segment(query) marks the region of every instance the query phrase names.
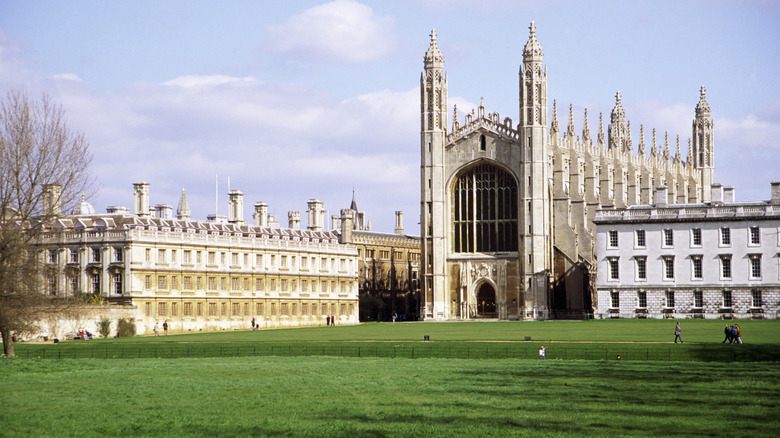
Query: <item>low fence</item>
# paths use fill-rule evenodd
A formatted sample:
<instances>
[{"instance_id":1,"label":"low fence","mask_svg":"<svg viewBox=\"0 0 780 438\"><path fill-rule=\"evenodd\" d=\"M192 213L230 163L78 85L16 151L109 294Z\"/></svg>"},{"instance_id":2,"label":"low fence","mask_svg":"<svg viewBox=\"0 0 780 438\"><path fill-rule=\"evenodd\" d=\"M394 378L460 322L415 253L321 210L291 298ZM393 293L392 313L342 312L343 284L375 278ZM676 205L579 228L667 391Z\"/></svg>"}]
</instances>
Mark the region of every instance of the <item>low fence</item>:
<instances>
[{"instance_id":1,"label":"low fence","mask_svg":"<svg viewBox=\"0 0 780 438\"><path fill-rule=\"evenodd\" d=\"M423 343L416 345L393 346L372 344L358 345L354 343L292 344L266 344L246 345L216 344L176 344L104 345L66 344L37 346L27 345L17 349L17 357L32 359L81 359L196 358L293 356L302 357L404 358L409 359L429 358L446 359L539 359L538 350L528 344L505 346L449 346L445 343ZM741 361L780 361L780 346L717 345L695 346L684 345L675 346L628 344L617 346L592 345L582 346L568 344L547 348L546 360L597 360L722 362Z\"/></svg>"}]
</instances>

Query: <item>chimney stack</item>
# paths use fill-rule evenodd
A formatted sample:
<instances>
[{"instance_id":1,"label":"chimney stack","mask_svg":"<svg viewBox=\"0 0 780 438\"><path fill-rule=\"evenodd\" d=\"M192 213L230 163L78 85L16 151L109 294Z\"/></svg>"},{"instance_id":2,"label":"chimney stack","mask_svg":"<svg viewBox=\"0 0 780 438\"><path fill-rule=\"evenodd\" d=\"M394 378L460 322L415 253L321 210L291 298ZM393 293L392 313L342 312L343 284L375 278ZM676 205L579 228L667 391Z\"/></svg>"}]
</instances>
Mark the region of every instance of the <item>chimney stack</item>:
<instances>
[{"instance_id":1,"label":"chimney stack","mask_svg":"<svg viewBox=\"0 0 780 438\"><path fill-rule=\"evenodd\" d=\"M350 209L341 209L341 218L340 222L341 228L341 234L339 239L339 243L345 244L346 243L351 243L352 239L353 225L353 219L354 211Z\"/></svg>"},{"instance_id":2,"label":"chimney stack","mask_svg":"<svg viewBox=\"0 0 780 438\"><path fill-rule=\"evenodd\" d=\"M402 235L404 235L403 220L403 211L396 211L395 214L396 217L395 234Z\"/></svg>"},{"instance_id":3,"label":"chimney stack","mask_svg":"<svg viewBox=\"0 0 780 438\"><path fill-rule=\"evenodd\" d=\"M141 217L149 216L150 212L149 193L149 183L145 182L137 182L133 184L134 188L134 214Z\"/></svg>"},{"instance_id":4,"label":"chimney stack","mask_svg":"<svg viewBox=\"0 0 780 438\"><path fill-rule=\"evenodd\" d=\"M719 183L713 183L711 187L711 203L714 205L719 205L723 203L723 185Z\"/></svg>"},{"instance_id":5,"label":"chimney stack","mask_svg":"<svg viewBox=\"0 0 780 438\"><path fill-rule=\"evenodd\" d=\"M62 212L61 205L61 199L62 185L54 183L56 184L47 184L43 185L43 195L42 216L60 216Z\"/></svg>"},{"instance_id":6,"label":"chimney stack","mask_svg":"<svg viewBox=\"0 0 780 438\"><path fill-rule=\"evenodd\" d=\"M733 186L727 186L723 188L723 199L724 203L734 203L735 201L735 190Z\"/></svg>"},{"instance_id":7,"label":"chimney stack","mask_svg":"<svg viewBox=\"0 0 780 438\"><path fill-rule=\"evenodd\" d=\"M770 203L775 205L780 204L780 180L776 180L771 182L771 196Z\"/></svg>"},{"instance_id":8,"label":"chimney stack","mask_svg":"<svg viewBox=\"0 0 780 438\"><path fill-rule=\"evenodd\" d=\"M289 212L288 213L288 228L297 230L300 229L300 212L298 211L291 211Z\"/></svg>"},{"instance_id":9,"label":"chimney stack","mask_svg":"<svg viewBox=\"0 0 780 438\"><path fill-rule=\"evenodd\" d=\"M243 193L239 190L232 190L228 192L229 202L228 223L242 224L244 223L243 200Z\"/></svg>"},{"instance_id":10,"label":"chimney stack","mask_svg":"<svg viewBox=\"0 0 780 438\"><path fill-rule=\"evenodd\" d=\"M268 207L267 203L263 202L258 202L254 204L255 212L253 216L254 220L254 225L260 227L268 227Z\"/></svg>"},{"instance_id":11,"label":"chimney stack","mask_svg":"<svg viewBox=\"0 0 780 438\"><path fill-rule=\"evenodd\" d=\"M323 231L324 209L324 204L320 201L316 199L310 199L308 202L308 229L312 231Z\"/></svg>"}]
</instances>

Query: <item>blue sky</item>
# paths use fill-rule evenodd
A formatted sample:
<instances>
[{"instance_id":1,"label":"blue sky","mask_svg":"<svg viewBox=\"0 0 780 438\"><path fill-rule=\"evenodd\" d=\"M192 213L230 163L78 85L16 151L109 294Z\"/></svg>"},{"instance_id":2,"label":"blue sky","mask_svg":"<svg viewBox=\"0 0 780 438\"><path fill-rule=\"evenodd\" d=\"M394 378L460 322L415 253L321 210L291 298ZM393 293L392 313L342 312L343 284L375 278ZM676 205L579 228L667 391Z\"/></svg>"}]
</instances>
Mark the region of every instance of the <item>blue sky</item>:
<instances>
[{"instance_id":1,"label":"blue sky","mask_svg":"<svg viewBox=\"0 0 780 438\"><path fill-rule=\"evenodd\" d=\"M636 145L641 123L648 141L651 128L658 130L659 144L667 130L673 150L676 135L685 149L701 84L705 86L714 117L716 181L735 187L738 200L768 200L770 180L780 179L780 86L780 3L769 1L522 1L496 0L346 1L7 1L0 2L0 88L24 86L33 96L45 91L66 108L70 126L85 133L94 152L93 169L101 189L91 200L99 212L112 205L132 206L132 182L149 181L152 204L176 204L184 186L195 218L227 211L227 183L245 193L245 220L251 221L252 204L263 200L284 226L290 209L305 213L307 199L320 198L331 215L349 206L354 186L359 208L367 212L376 231L393 232L395 210L403 210L406 232L419 235L419 81L431 29L436 28L449 79L449 101L463 115L485 98L486 109L517 120L517 76L530 21L535 20L548 71L548 100L558 100L558 117L565 127L569 103L574 106L574 124L580 133L583 109L587 108L592 132L601 111L608 120L617 90L621 92ZM219 205L215 199L215 175L219 175Z\"/></svg>"}]
</instances>

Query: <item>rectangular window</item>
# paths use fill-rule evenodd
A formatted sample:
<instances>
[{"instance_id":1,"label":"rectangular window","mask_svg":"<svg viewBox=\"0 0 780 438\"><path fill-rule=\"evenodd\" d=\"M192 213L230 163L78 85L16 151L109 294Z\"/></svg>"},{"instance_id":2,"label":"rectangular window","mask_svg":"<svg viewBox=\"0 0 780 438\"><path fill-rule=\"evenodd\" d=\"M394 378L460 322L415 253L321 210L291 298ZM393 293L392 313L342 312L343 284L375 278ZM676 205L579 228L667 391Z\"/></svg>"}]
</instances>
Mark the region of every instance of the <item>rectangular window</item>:
<instances>
[{"instance_id":1,"label":"rectangular window","mask_svg":"<svg viewBox=\"0 0 780 438\"><path fill-rule=\"evenodd\" d=\"M196 277L196 289L199 290L203 290L203 277Z\"/></svg>"},{"instance_id":2,"label":"rectangular window","mask_svg":"<svg viewBox=\"0 0 780 438\"><path fill-rule=\"evenodd\" d=\"M152 282L151 275L145 275L144 284L145 291L146 290L150 290L152 286Z\"/></svg>"},{"instance_id":3,"label":"rectangular window","mask_svg":"<svg viewBox=\"0 0 780 438\"><path fill-rule=\"evenodd\" d=\"M208 303L208 316L211 317L216 317L217 315L217 310L216 303Z\"/></svg>"},{"instance_id":4,"label":"rectangular window","mask_svg":"<svg viewBox=\"0 0 780 438\"><path fill-rule=\"evenodd\" d=\"M761 254L756 254L754 255L750 255L750 275L751 279L760 279L762 274L761 269Z\"/></svg>"},{"instance_id":5,"label":"rectangular window","mask_svg":"<svg viewBox=\"0 0 780 438\"><path fill-rule=\"evenodd\" d=\"M647 306L647 295L645 291L638 291L637 293L638 307L641 308L646 308Z\"/></svg>"},{"instance_id":6,"label":"rectangular window","mask_svg":"<svg viewBox=\"0 0 780 438\"><path fill-rule=\"evenodd\" d=\"M162 302L161 302L157 304L158 312L158 316L166 316L166 303Z\"/></svg>"},{"instance_id":7,"label":"rectangular window","mask_svg":"<svg viewBox=\"0 0 780 438\"><path fill-rule=\"evenodd\" d=\"M172 251L171 249L171 263L176 263L177 261L177 250L173 249Z\"/></svg>"},{"instance_id":8,"label":"rectangular window","mask_svg":"<svg viewBox=\"0 0 780 438\"><path fill-rule=\"evenodd\" d=\"M183 303L183 316L192 316L192 303L190 302L187 302Z\"/></svg>"},{"instance_id":9,"label":"rectangular window","mask_svg":"<svg viewBox=\"0 0 780 438\"><path fill-rule=\"evenodd\" d=\"M703 306L703 295L702 291L694 291L694 307L697 308L702 308Z\"/></svg>"},{"instance_id":10,"label":"rectangular window","mask_svg":"<svg viewBox=\"0 0 780 438\"><path fill-rule=\"evenodd\" d=\"M275 279L271 279L270 282L270 291L272 292L276 292L276 281Z\"/></svg>"},{"instance_id":11,"label":"rectangular window","mask_svg":"<svg viewBox=\"0 0 780 438\"><path fill-rule=\"evenodd\" d=\"M209 290L213 291L217 289L216 278L217 277L208 277L208 290Z\"/></svg>"},{"instance_id":12,"label":"rectangular window","mask_svg":"<svg viewBox=\"0 0 780 438\"><path fill-rule=\"evenodd\" d=\"M674 292L672 291L667 291L666 294L666 307L669 308L674 308L675 306L675 299Z\"/></svg>"},{"instance_id":13,"label":"rectangular window","mask_svg":"<svg viewBox=\"0 0 780 438\"><path fill-rule=\"evenodd\" d=\"M619 292L615 291L611 291L611 307L614 308L619 308Z\"/></svg>"},{"instance_id":14,"label":"rectangular window","mask_svg":"<svg viewBox=\"0 0 780 438\"><path fill-rule=\"evenodd\" d=\"M634 260L636 260L637 275L637 279L642 280L646 280L647 278L646 263L646 258L644 257L638 257Z\"/></svg>"},{"instance_id":15,"label":"rectangular window","mask_svg":"<svg viewBox=\"0 0 780 438\"><path fill-rule=\"evenodd\" d=\"M78 250L76 249L71 249L70 252L70 263L78 263Z\"/></svg>"},{"instance_id":16,"label":"rectangular window","mask_svg":"<svg viewBox=\"0 0 780 438\"><path fill-rule=\"evenodd\" d=\"M237 253L232 253L231 256L231 263L234 267L235 266L239 265L239 254Z\"/></svg>"},{"instance_id":17,"label":"rectangular window","mask_svg":"<svg viewBox=\"0 0 780 438\"><path fill-rule=\"evenodd\" d=\"M720 241L721 245L731 245L730 233L730 229L725 227L720 229L720 237L721 237Z\"/></svg>"},{"instance_id":18,"label":"rectangular window","mask_svg":"<svg viewBox=\"0 0 780 438\"><path fill-rule=\"evenodd\" d=\"M151 316L151 302L146 302L144 308L145 306L145 315L147 316Z\"/></svg>"},{"instance_id":19,"label":"rectangular window","mask_svg":"<svg viewBox=\"0 0 780 438\"><path fill-rule=\"evenodd\" d=\"M220 280L220 290L225 291L227 291L228 284L227 283L227 277L221 277ZM225 315L224 311L223 314L224 315Z\"/></svg>"},{"instance_id":20,"label":"rectangular window","mask_svg":"<svg viewBox=\"0 0 780 438\"><path fill-rule=\"evenodd\" d=\"M699 228L693 228L692 231L692 246L701 246L702 244L702 236L701 229Z\"/></svg>"},{"instance_id":21,"label":"rectangular window","mask_svg":"<svg viewBox=\"0 0 780 438\"><path fill-rule=\"evenodd\" d=\"M608 233L609 240L608 245L611 248L617 248L618 246L618 234L617 230L609 230Z\"/></svg>"},{"instance_id":22,"label":"rectangular window","mask_svg":"<svg viewBox=\"0 0 780 438\"><path fill-rule=\"evenodd\" d=\"M760 236L759 227L750 227L750 243L753 245L759 245L760 243Z\"/></svg>"},{"instance_id":23,"label":"rectangular window","mask_svg":"<svg viewBox=\"0 0 780 438\"><path fill-rule=\"evenodd\" d=\"M262 254L256 254L256 266L259 267L263 267L263 258Z\"/></svg>"},{"instance_id":24,"label":"rectangular window","mask_svg":"<svg viewBox=\"0 0 780 438\"><path fill-rule=\"evenodd\" d=\"M191 264L192 260L192 255L191 257L192 251L190 250L184 250L183 253L183 258L182 263L187 264Z\"/></svg>"},{"instance_id":25,"label":"rectangular window","mask_svg":"<svg viewBox=\"0 0 780 438\"><path fill-rule=\"evenodd\" d=\"M668 280L674 279L674 256L667 256L663 258L664 266L664 278Z\"/></svg>"},{"instance_id":26,"label":"rectangular window","mask_svg":"<svg viewBox=\"0 0 780 438\"><path fill-rule=\"evenodd\" d=\"M164 249L158 249L158 255L157 262L160 263L165 263L166 261L166 250Z\"/></svg>"},{"instance_id":27,"label":"rectangular window","mask_svg":"<svg viewBox=\"0 0 780 438\"><path fill-rule=\"evenodd\" d=\"M241 279L235 277L231 278L231 291L240 291L240 280Z\"/></svg>"},{"instance_id":28,"label":"rectangular window","mask_svg":"<svg viewBox=\"0 0 780 438\"><path fill-rule=\"evenodd\" d=\"M281 279L280 281L281 287L281 291L283 292L287 292L287 289L288 283L287 279Z\"/></svg>"},{"instance_id":29,"label":"rectangular window","mask_svg":"<svg viewBox=\"0 0 780 438\"><path fill-rule=\"evenodd\" d=\"M184 276L183 279L183 290L192 290L191 276Z\"/></svg>"},{"instance_id":30,"label":"rectangular window","mask_svg":"<svg viewBox=\"0 0 780 438\"><path fill-rule=\"evenodd\" d=\"M692 273L693 279L703 279L702 260L702 256L691 256L692 264Z\"/></svg>"},{"instance_id":31,"label":"rectangular window","mask_svg":"<svg viewBox=\"0 0 780 438\"><path fill-rule=\"evenodd\" d=\"M101 261L100 250L99 248L93 248L91 249L92 255L92 262L99 262Z\"/></svg>"},{"instance_id":32,"label":"rectangular window","mask_svg":"<svg viewBox=\"0 0 780 438\"><path fill-rule=\"evenodd\" d=\"M752 307L757 308L761 307L762 305L762 291L757 289L752 291Z\"/></svg>"},{"instance_id":33,"label":"rectangular window","mask_svg":"<svg viewBox=\"0 0 780 438\"><path fill-rule=\"evenodd\" d=\"M201 317L203 314L203 307L201 302L198 302L196 305L196 316Z\"/></svg>"},{"instance_id":34,"label":"rectangular window","mask_svg":"<svg viewBox=\"0 0 780 438\"><path fill-rule=\"evenodd\" d=\"M232 303L232 316L240 316L240 303Z\"/></svg>"},{"instance_id":35,"label":"rectangular window","mask_svg":"<svg viewBox=\"0 0 780 438\"><path fill-rule=\"evenodd\" d=\"M114 248L114 260L115 262L119 262L123 261L123 249L121 248Z\"/></svg>"},{"instance_id":36,"label":"rectangular window","mask_svg":"<svg viewBox=\"0 0 780 438\"><path fill-rule=\"evenodd\" d=\"M641 229L640 230L636 230L635 235L636 233L636 245L638 248L642 248L646 247L646 235L645 230Z\"/></svg>"},{"instance_id":37,"label":"rectangular window","mask_svg":"<svg viewBox=\"0 0 780 438\"><path fill-rule=\"evenodd\" d=\"M227 303L223 302L222 304L221 302L221 316L223 316L223 317L228 315L227 312Z\"/></svg>"},{"instance_id":38,"label":"rectangular window","mask_svg":"<svg viewBox=\"0 0 780 438\"><path fill-rule=\"evenodd\" d=\"M282 255L281 257L280 255L281 268L283 269L287 269L288 267L288 256L286 255Z\"/></svg>"},{"instance_id":39,"label":"rectangular window","mask_svg":"<svg viewBox=\"0 0 780 438\"><path fill-rule=\"evenodd\" d=\"M673 230L669 229L665 229L663 230L664 238L664 246L668 247L672 247L674 243L673 236Z\"/></svg>"},{"instance_id":40,"label":"rectangular window","mask_svg":"<svg viewBox=\"0 0 780 438\"><path fill-rule=\"evenodd\" d=\"M619 259L617 258L610 258L608 259L609 267L609 276L610 280L618 280L619 278Z\"/></svg>"},{"instance_id":41,"label":"rectangular window","mask_svg":"<svg viewBox=\"0 0 780 438\"><path fill-rule=\"evenodd\" d=\"M212 265L213 265L217 262L215 262L216 253L214 252L208 252L207 259L207 264Z\"/></svg>"},{"instance_id":42,"label":"rectangular window","mask_svg":"<svg viewBox=\"0 0 780 438\"><path fill-rule=\"evenodd\" d=\"M261 278L257 278L256 281L256 291L262 291L263 289L263 279Z\"/></svg>"},{"instance_id":43,"label":"rectangular window","mask_svg":"<svg viewBox=\"0 0 780 438\"><path fill-rule=\"evenodd\" d=\"M158 276L158 289L163 290L167 289L167 277L165 276Z\"/></svg>"},{"instance_id":44,"label":"rectangular window","mask_svg":"<svg viewBox=\"0 0 780 438\"><path fill-rule=\"evenodd\" d=\"M101 293L100 282L100 274L93 274L92 277L92 292L95 294L99 294Z\"/></svg>"},{"instance_id":45,"label":"rectangular window","mask_svg":"<svg viewBox=\"0 0 780 438\"><path fill-rule=\"evenodd\" d=\"M732 294L730 290L725 290L722 292L723 300L723 307L726 308L731 308L732 306Z\"/></svg>"},{"instance_id":46,"label":"rectangular window","mask_svg":"<svg viewBox=\"0 0 780 438\"><path fill-rule=\"evenodd\" d=\"M171 303L171 316L177 316L177 303L175 302L173 303Z\"/></svg>"},{"instance_id":47,"label":"rectangular window","mask_svg":"<svg viewBox=\"0 0 780 438\"><path fill-rule=\"evenodd\" d=\"M171 289L173 290L177 290L179 289L178 282L178 277L176 276L172 276L171 279Z\"/></svg>"},{"instance_id":48,"label":"rectangular window","mask_svg":"<svg viewBox=\"0 0 780 438\"><path fill-rule=\"evenodd\" d=\"M197 264L201 264L202 262L202 253L201 251L197 251L196 254L196 262Z\"/></svg>"},{"instance_id":49,"label":"rectangular window","mask_svg":"<svg viewBox=\"0 0 780 438\"><path fill-rule=\"evenodd\" d=\"M69 289L68 290L71 296L74 296L78 289L78 279L77 275L70 275L68 278L69 285Z\"/></svg>"},{"instance_id":50,"label":"rectangular window","mask_svg":"<svg viewBox=\"0 0 780 438\"><path fill-rule=\"evenodd\" d=\"M262 316L263 314L263 303L256 303L256 313L258 316Z\"/></svg>"},{"instance_id":51,"label":"rectangular window","mask_svg":"<svg viewBox=\"0 0 780 438\"><path fill-rule=\"evenodd\" d=\"M123 292L122 275L121 273L115 273L114 275L113 273L114 293L117 294L122 294Z\"/></svg>"},{"instance_id":52,"label":"rectangular window","mask_svg":"<svg viewBox=\"0 0 780 438\"><path fill-rule=\"evenodd\" d=\"M147 248L146 250L145 248L145 258L146 262L151 262L151 249Z\"/></svg>"},{"instance_id":53,"label":"rectangular window","mask_svg":"<svg viewBox=\"0 0 780 438\"><path fill-rule=\"evenodd\" d=\"M723 279L730 279L732 274L731 273L731 255L720 255L721 265L721 275Z\"/></svg>"}]
</instances>

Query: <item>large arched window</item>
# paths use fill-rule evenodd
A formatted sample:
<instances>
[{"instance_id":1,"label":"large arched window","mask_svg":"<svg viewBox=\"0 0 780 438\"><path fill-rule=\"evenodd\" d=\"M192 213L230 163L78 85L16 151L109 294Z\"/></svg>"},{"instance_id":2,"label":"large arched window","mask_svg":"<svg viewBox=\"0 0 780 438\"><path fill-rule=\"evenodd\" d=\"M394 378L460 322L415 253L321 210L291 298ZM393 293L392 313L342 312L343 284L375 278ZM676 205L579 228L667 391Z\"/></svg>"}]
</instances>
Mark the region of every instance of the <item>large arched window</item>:
<instances>
[{"instance_id":1,"label":"large arched window","mask_svg":"<svg viewBox=\"0 0 780 438\"><path fill-rule=\"evenodd\" d=\"M517 251L518 244L517 229L517 185L513 177L507 172L493 165L482 164L469 169L458 177L453 190L453 215L454 251L463 253L484 252L498 252Z\"/></svg>"}]
</instances>

